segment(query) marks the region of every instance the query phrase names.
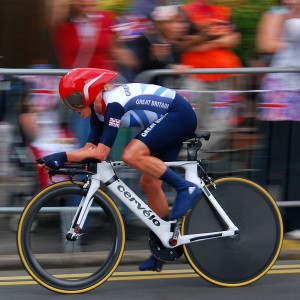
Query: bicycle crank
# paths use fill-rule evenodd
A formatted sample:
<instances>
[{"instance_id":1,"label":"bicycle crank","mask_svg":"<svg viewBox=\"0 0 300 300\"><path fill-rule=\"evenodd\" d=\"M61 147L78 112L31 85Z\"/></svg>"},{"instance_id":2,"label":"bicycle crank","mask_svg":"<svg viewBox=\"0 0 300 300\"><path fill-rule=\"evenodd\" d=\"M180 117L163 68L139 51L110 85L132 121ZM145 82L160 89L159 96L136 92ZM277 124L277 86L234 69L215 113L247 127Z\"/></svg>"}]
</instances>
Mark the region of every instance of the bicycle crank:
<instances>
[{"instance_id":1,"label":"bicycle crank","mask_svg":"<svg viewBox=\"0 0 300 300\"><path fill-rule=\"evenodd\" d=\"M156 258L163 261L168 262L176 260L182 256L183 252L183 248L184 247L180 246L173 248L167 248L163 246L163 245L157 236L151 231L150 230L149 237L149 246L152 253Z\"/></svg>"}]
</instances>

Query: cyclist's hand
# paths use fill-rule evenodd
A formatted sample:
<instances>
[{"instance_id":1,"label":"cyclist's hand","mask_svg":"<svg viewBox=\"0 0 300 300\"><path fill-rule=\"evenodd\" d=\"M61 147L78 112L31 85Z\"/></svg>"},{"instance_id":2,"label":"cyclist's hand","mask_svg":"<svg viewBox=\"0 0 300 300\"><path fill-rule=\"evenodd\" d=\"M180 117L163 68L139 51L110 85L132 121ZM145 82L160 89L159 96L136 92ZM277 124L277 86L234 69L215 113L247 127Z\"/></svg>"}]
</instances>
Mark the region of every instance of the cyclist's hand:
<instances>
[{"instance_id":1,"label":"cyclist's hand","mask_svg":"<svg viewBox=\"0 0 300 300\"><path fill-rule=\"evenodd\" d=\"M58 170L59 169L64 165L67 160L67 157L66 152L59 152L37 159L38 164L45 165L45 166L51 168L49 169L54 169Z\"/></svg>"}]
</instances>

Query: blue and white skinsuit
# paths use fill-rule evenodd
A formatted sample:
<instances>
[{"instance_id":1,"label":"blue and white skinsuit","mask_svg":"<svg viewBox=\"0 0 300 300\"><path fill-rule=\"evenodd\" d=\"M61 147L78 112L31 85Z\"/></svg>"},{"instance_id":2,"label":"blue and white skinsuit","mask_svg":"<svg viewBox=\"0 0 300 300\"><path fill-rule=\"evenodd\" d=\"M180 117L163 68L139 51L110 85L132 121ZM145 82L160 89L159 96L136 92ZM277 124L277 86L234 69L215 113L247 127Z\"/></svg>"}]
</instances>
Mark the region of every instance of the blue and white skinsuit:
<instances>
[{"instance_id":1,"label":"blue and white skinsuit","mask_svg":"<svg viewBox=\"0 0 300 300\"><path fill-rule=\"evenodd\" d=\"M170 161L176 159L181 148L182 142L192 137L197 125L197 119L194 110L189 102L183 97L173 90L153 84L132 83L116 86L111 90L103 92L103 98L102 102L103 110L103 115L94 112L91 117L91 130L87 141L96 145L101 143L111 148L117 136L119 127L138 127L142 129L135 138L143 142L149 148L151 155L159 158L164 161Z\"/></svg>"}]
</instances>

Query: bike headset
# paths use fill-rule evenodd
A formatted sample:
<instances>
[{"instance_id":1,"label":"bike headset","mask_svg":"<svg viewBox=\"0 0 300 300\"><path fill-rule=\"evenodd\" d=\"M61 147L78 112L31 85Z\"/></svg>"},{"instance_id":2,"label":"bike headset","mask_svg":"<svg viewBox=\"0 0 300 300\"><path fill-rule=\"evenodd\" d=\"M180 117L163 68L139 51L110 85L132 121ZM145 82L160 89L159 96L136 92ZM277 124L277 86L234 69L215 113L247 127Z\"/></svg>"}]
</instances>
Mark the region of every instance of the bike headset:
<instances>
[{"instance_id":1,"label":"bike headset","mask_svg":"<svg viewBox=\"0 0 300 300\"><path fill-rule=\"evenodd\" d=\"M75 68L70 71L65 75L61 79L59 83L59 94L62 101L68 108L74 111L78 110L80 108L89 106L92 104L96 97L104 87L104 86L119 74L115 72L110 70L105 69L87 68Z\"/></svg>"}]
</instances>

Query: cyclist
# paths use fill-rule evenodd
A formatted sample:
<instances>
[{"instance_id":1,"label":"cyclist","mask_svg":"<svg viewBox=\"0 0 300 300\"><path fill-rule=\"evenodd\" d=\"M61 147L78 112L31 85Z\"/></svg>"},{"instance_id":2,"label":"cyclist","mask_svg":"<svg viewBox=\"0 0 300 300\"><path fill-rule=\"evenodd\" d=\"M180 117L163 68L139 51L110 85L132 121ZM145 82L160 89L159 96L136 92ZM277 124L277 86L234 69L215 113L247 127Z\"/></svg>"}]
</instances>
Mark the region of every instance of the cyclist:
<instances>
[{"instance_id":1,"label":"cyclist","mask_svg":"<svg viewBox=\"0 0 300 300\"><path fill-rule=\"evenodd\" d=\"M67 161L72 162L80 162L87 158L106 159L115 140L119 127L132 127L137 126L142 128L135 138L131 140L122 152L122 160L129 166L142 172L140 184L147 197L149 205L160 217L174 220L184 215L192 205L194 200L199 196L200 190L195 184L184 179L166 165L163 161L171 161L176 160L183 141L192 137L197 125L196 114L188 101L173 90L160 86L151 84L133 83L118 85L111 83L118 73L109 70L86 68L79 68L72 70L62 77L59 86L59 94L64 104L70 109L79 113L84 119L90 116L91 128L86 145L82 148L68 153L64 152L55 153L42 158L44 162L41 166L58 169ZM174 205L169 217L169 207L162 186L163 180L174 187L177 193ZM160 261L152 255L140 266L140 270L155 270Z\"/></svg>"}]
</instances>

